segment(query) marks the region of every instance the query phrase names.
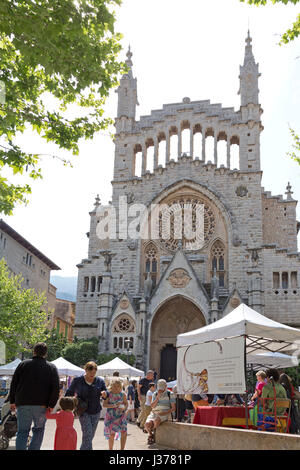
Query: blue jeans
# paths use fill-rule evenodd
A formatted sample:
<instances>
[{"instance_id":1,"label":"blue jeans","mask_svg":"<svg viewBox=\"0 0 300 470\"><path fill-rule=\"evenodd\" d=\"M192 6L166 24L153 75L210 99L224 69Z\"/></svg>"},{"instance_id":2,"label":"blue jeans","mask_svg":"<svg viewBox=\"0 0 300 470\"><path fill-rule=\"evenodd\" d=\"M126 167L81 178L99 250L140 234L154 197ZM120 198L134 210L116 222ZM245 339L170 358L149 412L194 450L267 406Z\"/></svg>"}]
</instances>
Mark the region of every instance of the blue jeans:
<instances>
[{"instance_id":1,"label":"blue jeans","mask_svg":"<svg viewBox=\"0 0 300 470\"><path fill-rule=\"evenodd\" d=\"M80 449L81 450L93 450L92 446L92 442L97 428L100 417L100 413L95 414L91 415L86 413L83 413L79 418L82 430L82 443Z\"/></svg>"},{"instance_id":2,"label":"blue jeans","mask_svg":"<svg viewBox=\"0 0 300 470\"><path fill-rule=\"evenodd\" d=\"M16 446L16 450L26 450L29 433L31 428L32 422L34 423L32 430L33 435L29 446L27 450L40 450L44 434L45 427L46 421L46 408L42 406L30 405L25 405L17 407L17 427Z\"/></svg>"}]
</instances>

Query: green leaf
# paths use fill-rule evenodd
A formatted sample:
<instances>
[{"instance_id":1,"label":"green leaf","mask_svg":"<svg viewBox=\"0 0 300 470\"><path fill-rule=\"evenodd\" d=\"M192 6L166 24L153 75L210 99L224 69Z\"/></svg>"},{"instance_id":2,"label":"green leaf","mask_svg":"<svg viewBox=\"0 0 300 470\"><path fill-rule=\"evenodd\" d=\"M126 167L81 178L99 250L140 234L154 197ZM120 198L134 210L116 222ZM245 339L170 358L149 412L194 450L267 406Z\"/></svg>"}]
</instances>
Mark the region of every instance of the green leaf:
<instances>
[{"instance_id":1,"label":"green leaf","mask_svg":"<svg viewBox=\"0 0 300 470\"><path fill-rule=\"evenodd\" d=\"M0 0L0 78L6 85L5 103L0 106L0 134L8 143L7 148L0 151L0 167L10 167L14 174L22 174L26 167L31 167L30 178L40 177L40 170L36 168L41 155L26 154L16 143L17 135L29 128L36 132L48 142L53 142L60 148L70 151L74 155L78 155L80 138L90 139L100 130L106 129L113 120L103 117L105 100L111 89L117 86L120 77L126 70L125 64L118 61L118 55L121 49L121 35L114 31L115 13L111 11L111 6L121 6L121 0L63 0L16 1ZM11 213L16 203L25 203L24 192L19 189L14 193L14 184L4 186L0 200L0 212ZM57 102L56 112L50 112L45 104L45 93ZM71 119L65 118L70 104L77 104L79 108L78 114ZM84 119L80 108L86 110Z\"/></svg>"}]
</instances>

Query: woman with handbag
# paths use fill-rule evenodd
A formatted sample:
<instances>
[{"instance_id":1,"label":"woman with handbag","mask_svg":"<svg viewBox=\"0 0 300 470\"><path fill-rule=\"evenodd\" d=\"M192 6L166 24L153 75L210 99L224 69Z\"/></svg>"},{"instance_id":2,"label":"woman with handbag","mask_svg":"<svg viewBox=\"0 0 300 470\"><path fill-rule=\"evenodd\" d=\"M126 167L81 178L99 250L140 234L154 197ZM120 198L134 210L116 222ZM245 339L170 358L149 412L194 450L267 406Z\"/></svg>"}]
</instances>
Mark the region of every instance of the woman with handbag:
<instances>
[{"instance_id":1,"label":"woman with handbag","mask_svg":"<svg viewBox=\"0 0 300 470\"><path fill-rule=\"evenodd\" d=\"M106 398L106 386L104 380L99 377L96 377L97 369L97 364L91 360L84 366L85 374L79 377L75 377L66 392L65 396L76 396L78 403L76 411L81 425L82 433L82 442L80 450L92 450L92 442L99 422L101 409L100 398Z\"/></svg>"}]
</instances>

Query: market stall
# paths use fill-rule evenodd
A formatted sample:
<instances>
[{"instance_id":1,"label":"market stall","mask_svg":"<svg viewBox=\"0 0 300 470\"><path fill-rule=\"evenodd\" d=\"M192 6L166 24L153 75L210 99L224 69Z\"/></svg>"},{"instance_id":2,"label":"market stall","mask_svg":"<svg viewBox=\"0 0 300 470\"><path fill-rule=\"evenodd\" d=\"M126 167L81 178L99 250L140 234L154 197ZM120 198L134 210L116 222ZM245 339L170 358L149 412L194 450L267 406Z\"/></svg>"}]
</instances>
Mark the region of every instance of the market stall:
<instances>
[{"instance_id":1,"label":"market stall","mask_svg":"<svg viewBox=\"0 0 300 470\"><path fill-rule=\"evenodd\" d=\"M274 365L274 353L278 353L276 360L280 360L278 354L291 353L288 364L298 366L298 355L300 351L300 330L279 323L258 313L245 304L241 304L233 311L221 319L200 329L188 332L177 336L178 357L177 362L177 393L242 394L246 394L246 372L247 362L252 360L255 354L255 361L259 360L258 364L266 364L265 360ZM244 409L246 408L244 415L248 426L248 413L246 400Z\"/></svg>"},{"instance_id":2,"label":"market stall","mask_svg":"<svg viewBox=\"0 0 300 470\"><path fill-rule=\"evenodd\" d=\"M60 357L55 360L50 362L53 364L57 367L59 375L72 376L72 377L76 376L80 376L84 374L85 370L71 363L62 357Z\"/></svg>"},{"instance_id":3,"label":"market stall","mask_svg":"<svg viewBox=\"0 0 300 470\"><path fill-rule=\"evenodd\" d=\"M20 363L21 361L21 359L17 358L15 360L5 365L1 366L0 367L0 376L11 376L14 374L15 370Z\"/></svg>"},{"instance_id":4,"label":"market stall","mask_svg":"<svg viewBox=\"0 0 300 470\"><path fill-rule=\"evenodd\" d=\"M197 408L194 417L193 424L207 425L214 426L231 426L246 427L245 413L245 409L243 407L233 406L202 406ZM250 418L249 409L248 411L248 427L251 427L252 425Z\"/></svg>"},{"instance_id":5,"label":"market stall","mask_svg":"<svg viewBox=\"0 0 300 470\"><path fill-rule=\"evenodd\" d=\"M12 377L17 367L20 363L22 359L16 358L15 360L11 362L0 367L0 409L1 409L6 398L8 394L10 388Z\"/></svg>"},{"instance_id":6,"label":"market stall","mask_svg":"<svg viewBox=\"0 0 300 470\"><path fill-rule=\"evenodd\" d=\"M112 360L106 363L99 366L98 367L97 375L107 376L108 375L112 375L114 371L118 371L120 376L131 377L142 377L144 376L144 372L138 369L137 369L123 361L119 358L117 357Z\"/></svg>"}]
</instances>

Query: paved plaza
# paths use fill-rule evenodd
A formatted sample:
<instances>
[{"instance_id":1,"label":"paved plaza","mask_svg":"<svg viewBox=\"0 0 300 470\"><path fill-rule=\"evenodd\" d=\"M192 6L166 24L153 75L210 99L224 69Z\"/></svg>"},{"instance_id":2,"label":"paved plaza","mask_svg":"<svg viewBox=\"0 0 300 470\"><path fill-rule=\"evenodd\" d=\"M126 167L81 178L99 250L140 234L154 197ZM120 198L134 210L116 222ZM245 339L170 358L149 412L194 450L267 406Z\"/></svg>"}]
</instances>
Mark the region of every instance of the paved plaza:
<instances>
[{"instance_id":1,"label":"paved plaza","mask_svg":"<svg viewBox=\"0 0 300 470\"><path fill-rule=\"evenodd\" d=\"M151 445L147 445L147 435L140 430L135 424L128 423L128 436L125 450L135 450L139 451L152 450L157 450L164 449L155 444ZM41 450L53 450L56 425L55 420L47 420L43 442ZM102 418L99 423L93 443L94 450L108 450L108 443L104 436L104 422ZM80 449L82 435L79 420L75 418L74 425L77 432L77 449ZM9 450L15 450L15 437L10 442ZM120 441L115 441L114 450L120 450Z\"/></svg>"}]
</instances>

